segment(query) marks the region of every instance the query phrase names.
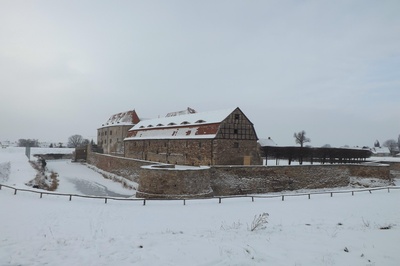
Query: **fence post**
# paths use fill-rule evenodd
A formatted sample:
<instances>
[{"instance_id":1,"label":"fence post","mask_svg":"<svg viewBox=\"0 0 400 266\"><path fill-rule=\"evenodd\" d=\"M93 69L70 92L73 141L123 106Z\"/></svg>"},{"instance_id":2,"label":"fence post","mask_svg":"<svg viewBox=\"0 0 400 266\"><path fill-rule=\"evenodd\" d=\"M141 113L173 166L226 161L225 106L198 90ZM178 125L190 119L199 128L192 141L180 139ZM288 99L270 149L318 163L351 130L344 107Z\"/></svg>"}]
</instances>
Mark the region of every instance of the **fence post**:
<instances>
[{"instance_id":1,"label":"fence post","mask_svg":"<svg viewBox=\"0 0 400 266\"><path fill-rule=\"evenodd\" d=\"M17 193L17 189L14 189L14 195L18 194Z\"/></svg>"},{"instance_id":2,"label":"fence post","mask_svg":"<svg viewBox=\"0 0 400 266\"><path fill-rule=\"evenodd\" d=\"M390 188L388 186L388 193L390 193ZM0 188L1 190L1 185Z\"/></svg>"},{"instance_id":3,"label":"fence post","mask_svg":"<svg viewBox=\"0 0 400 266\"><path fill-rule=\"evenodd\" d=\"M40 193L40 198L42 198L42 194L44 193Z\"/></svg>"},{"instance_id":4,"label":"fence post","mask_svg":"<svg viewBox=\"0 0 400 266\"><path fill-rule=\"evenodd\" d=\"M2 187L2 186L1 184L0 187L0 191Z\"/></svg>"},{"instance_id":5,"label":"fence post","mask_svg":"<svg viewBox=\"0 0 400 266\"><path fill-rule=\"evenodd\" d=\"M186 205L186 201L187 200L183 199L183 205Z\"/></svg>"},{"instance_id":6,"label":"fence post","mask_svg":"<svg viewBox=\"0 0 400 266\"><path fill-rule=\"evenodd\" d=\"M310 199L310 194L308 194L308 199Z\"/></svg>"},{"instance_id":7,"label":"fence post","mask_svg":"<svg viewBox=\"0 0 400 266\"><path fill-rule=\"evenodd\" d=\"M333 192L330 193L331 197L333 197Z\"/></svg>"},{"instance_id":8,"label":"fence post","mask_svg":"<svg viewBox=\"0 0 400 266\"><path fill-rule=\"evenodd\" d=\"M143 202L143 206L147 205L146 204L146 199L144 199Z\"/></svg>"},{"instance_id":9,"label":"fence post","mask_svg":"<svg viewBox=\"0 0 400 266\"><path fill-rule=\"evenodd\" d=\"M254 202L254 196L252 196L252 202Z\"/></svg>"},{"instance_id":10,"label":"fence post","mask_svg":"<svg viewBox=\"0 0 400 266\"><path fill-rule=\"evenodd\" d=\"M221 203L221 197L219 197L219 203Z\"/></svg>"},{"instance_id":11,"label":"fence post","mask_svg":"<svg viewBox=\"0 0 400 266\"><path fill-rule=\"evenodd\" d=\"M72 199L72 195L69 196L69 201L73 200Z\"/></svg>"},{"instance_id":12,"label":"fence post","mask_svg":"<svg viewBox=\"0 0 400 266\"><path fill-rule=\"evenodd\" d=\"M369 191L370 195L372 192L370 189Z\"/></svg>"},{"instance_id":13,"label":"fence post","mask_svg":"<svg viewBox=\"0 0 400 266\"><path fill-rule=\"evenodd\" d=\"M354 196L354 191L352 191L352 196Z\"/></svg>"},{"instance_id":14,"label":"fence post","mask_svg":"<svg viewBox=\"0 0 400 266\"><path fill-rule=\"evenodd\" d=\"M105 198L105 204L107 204L107 198Z\"/></svg>"},{"instance_id":15,"label":"fence post","mask_svg":"<svg viewBox=\"0 0 400 266\"><path fill-rule=\"evenodd\" d=\"M284 201L284 196L282 194L282 201Z\"/></svg>"}]
</instances>

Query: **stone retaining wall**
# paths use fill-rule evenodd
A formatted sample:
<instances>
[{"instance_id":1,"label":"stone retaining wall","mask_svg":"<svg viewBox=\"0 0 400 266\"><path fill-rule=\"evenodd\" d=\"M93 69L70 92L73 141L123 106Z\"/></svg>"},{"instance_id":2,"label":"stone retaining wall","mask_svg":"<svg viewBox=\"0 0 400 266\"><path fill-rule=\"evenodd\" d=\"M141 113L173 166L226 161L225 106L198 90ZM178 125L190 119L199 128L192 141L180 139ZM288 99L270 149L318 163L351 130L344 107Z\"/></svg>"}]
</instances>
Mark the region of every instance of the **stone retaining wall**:
<instances>
[{"instance_id":1,"label":"stone retaining wall","mask_svg":"<svg viewBox=\"0 0 400 266\"><path fill-rule=\"evenodd\" d=\"M400 171L400 162L387 162L385 163L390 165L390 169L396 171Z\"/></svg>"},{"instance_id":2,"label":"stone retaining wall","mask_svg":"<svg viewBox=\"0 0 400 266\"><path fill-rule=\"evenodd\" d=\"M141 170L141 166L149 165L153 163L151 162L138 160L122 157L120 157L104 154L89 152L87 158L87 163L91 164L102 170L121 176L135 182L139 182L139 174Z\"/></svg>"},{"instance_id":3,"label":"stone retaining wall","mask_svg":"<svg viewBox=\"0 0 400 266\"><path fill-rule=\"evenodd\" d=\"M139 183L137 197L150 198L195 198L213 196L236 195L245 194L275 192L286 190L329 188L347 186L351 177L374 178L390 180L390 171L393 166L383 165L314 165L292 166L216 166L196 169L167 167L148 167L152 162L95 153L88 153L88 162L105 171L113 173Z\"/></svg>"},{"instance_id":4,"label":"stone retaining wall","mask_svg":"<svg viewBox=\"0 0 400 266\"><path fill-rule=\"evenodd\" d=\"M210 185L210 173L209 168L176 169L172 166L171 168L165 167L142 167L142 171L140 172L139 187L135 197L148 198L204 198L213 196L213 192Z\"/></svg>"},{"instance_id":5,"label":"stone retaining wall","mask_svg":"<svg viewBox=\"0 0 400 266\"><path fill-rule=\"evenodd\" d=\"M212 173L211 178L211 186L216 196L225 195L232 195L256 193L277 192L287 190L329 188L345 186L349 185L350 176L369 178L376 178L390 180L390 171L388 166L340 165L310 165L306 166L284 166L234 167L214 167L211 169Z\"/></svg>"}]
</instances>

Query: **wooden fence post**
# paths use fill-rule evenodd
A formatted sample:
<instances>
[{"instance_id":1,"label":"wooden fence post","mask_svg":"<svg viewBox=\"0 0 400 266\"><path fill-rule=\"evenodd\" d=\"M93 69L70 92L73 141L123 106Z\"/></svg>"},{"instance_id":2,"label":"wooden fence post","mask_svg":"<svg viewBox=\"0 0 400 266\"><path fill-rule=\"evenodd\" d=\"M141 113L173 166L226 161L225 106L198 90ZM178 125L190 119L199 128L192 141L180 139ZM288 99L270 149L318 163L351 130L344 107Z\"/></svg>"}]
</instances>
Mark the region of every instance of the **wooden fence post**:
<instances>
[{"instance_id":1,"label":"wooden fence post","mask_svg":"<svg viewBox=\"0 0 400 266\"><path fill-rule=\"evenodd\" d=\"M186 201L187 200L183 199L183 205L186 205Z\"/></svg>"},{"instance_id":2,"label":"wooden fence post","mask_svg":"<svg viewBox=\"0 0 400 266\"><path fill-rule=\"evenodd\" d=\"M254 202L254 197L252 195L252 202Z\"/></svg>"},{"instance_id":3,"label":"wooden fence post","mask_svg":"<svg viewBox=\"0 0 400 266\"><path fill-rule=\"evenodd\" d=\"M284 196L282 194L282 201L284 201Z\"/></svg>"},{"instance_id":4,"label":"wooden fence post","mask_svg":"<svg viewBox=\"0 0 400 266\"><path fill-rule=\"evenodd\" d=\"M390 188L388 186L388 193L390 193ZM1 190L1 185L0 188Z\"/></svg>"},{"instance_id":5,"label":"wooden fence post","mask_svg":"<svg viewBox=\"0 0 400 266\"><path fill-rule=\"evenodd\" d=\"M14 189L14 195L18 194L17 193L17 189Z\"/></svg>"},{"instance_id":6,"label":"wooden fence post","mask_svg":"<svg viewBox=\"0 0 400 266\"><path fill-rule=\"evenodd\" d=\"M308 194L308 199L310 199L310 194Z\"/></svg>"},{"instance_id":7,"label":"wooden fence post","mask_svg":"<svg viewBox=\"0 0 400 266\"><path fill-rule=\"evenodd\" d=\"M107 204L107 198L105 198L105 204Z\"/></svg>"},{"instance_id":8,"label":"wooden fence post","mask_svg":"<svg viewBox=\"0 0 400 266\"><path fill-rule=\"evenodd\" d=\"M42 194L44 193L40 193L40 198L42 198Z\"/></svg>"},{"instance_id":9,"label":"wooden fence post","mask_svg":"<svg viewBox=\"0 0 400 266\"><path fill-rule=\"evenodd\" d=\"M352 191L352 196L354 196L354 191Z\"/></svg>"},{"instance_id":10,"label":"wooden fence post","mask_svg":"<svg viewBox=\"0 0 400 266\"><path fill-rule=\"evenodd\" d=\"M332 192L330 193L331 197L333 197L333 193Z\"/></svg>"},{"instance_id":11,"label":"wooden fence post","mask_svg":"<svg viewBox=\"0 0 400 266\"><path fill-rule=\"evenodd\" d=\"M219 197L219 203L221 203L221 197Z\"/></svg>"},{"instance_id":12,"label":"wooden fence post","mask_svg":"<svg viewBox=\"0 0 400 266\"><path fill-rule=\"evenodd\" d=\"M143 202L143 206L147 205L146 204L146 199L144 199Z\"/></svg>"},{"instance_id":13,"label":"wooden fence post","mask_svg":"<svg viewBox=\"0 0 400 266\"><path fill-rule=\"evenodd\" d=\"M69 196L69 201L73 200L72 199L72 195Z\"/></svg>"}]
</instances>

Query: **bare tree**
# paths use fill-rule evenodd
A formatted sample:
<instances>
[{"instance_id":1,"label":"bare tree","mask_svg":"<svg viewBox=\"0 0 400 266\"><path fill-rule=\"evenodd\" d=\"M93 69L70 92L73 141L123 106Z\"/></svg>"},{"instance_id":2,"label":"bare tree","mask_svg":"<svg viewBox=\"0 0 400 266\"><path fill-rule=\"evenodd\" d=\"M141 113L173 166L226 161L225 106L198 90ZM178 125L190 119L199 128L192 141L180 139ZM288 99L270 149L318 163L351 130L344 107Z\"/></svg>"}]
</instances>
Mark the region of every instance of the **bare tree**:
<instances>
[{"instance_id":1,"label":"bare tree","mask_svg":"<svg viewBox=\"0 0 400 266\"><path fill-rule=\"evenodd\" d=\"M374 143L374 147L380 147L380 144L378 140L377 139Z\"/></svg>"},{"instance_id":2,"label":"bare tree","mask_svg":"<svg viewBox=\"0 0 400 266\"><path fill-rule=\"evenodd\" d=\"M21 147L38 147L39 145L39 143L37 139L19 139L18 142L18 146Z\"/></svg>"},{"instance_id":3,"label":"bare tree","mask_svg":"<svg viewBox=\"0 0 400 266\"><path fill-rule=\"evenodd\" d=\"M384 147L388 147L391 153L393 154L397 151L398 147L398 143L393 139L388 139L390 140L386 140L383 144Z\"/></svg>"},{"instance_id":4,"label":"bare tree","mask_svg":"<svg viewBox=\"0 0 400 266\"><path fill-rule=\"evenodd\" d=\"M75 135L70 136L68 140L68 144L67 144L69 148L75 148L81 146L84 140L82 136L77 134Z\"/></svg>"},{"instance_id":5,"label":"bare tree","mask_svg":"<svg viewBox=\"0 0 400 266\"><path fill-rule=\"evenodd\" d=\"M294 136L296 144L300 144L301 147L303 147L305 142L310 142L311 140L305 136L306 134L306 133L303 129L301 132L295 133L294 132Z\"/></svg>"},{"instance_id":6,"label":"bare tree","mask_svg":"<svg viewBox=\"0 0 400 266\"><path fill-rule=\"evenodd\" d=\"M400 152L400 135L399 133L398 140L398 146Z\"/></svg>"}]
</instances>

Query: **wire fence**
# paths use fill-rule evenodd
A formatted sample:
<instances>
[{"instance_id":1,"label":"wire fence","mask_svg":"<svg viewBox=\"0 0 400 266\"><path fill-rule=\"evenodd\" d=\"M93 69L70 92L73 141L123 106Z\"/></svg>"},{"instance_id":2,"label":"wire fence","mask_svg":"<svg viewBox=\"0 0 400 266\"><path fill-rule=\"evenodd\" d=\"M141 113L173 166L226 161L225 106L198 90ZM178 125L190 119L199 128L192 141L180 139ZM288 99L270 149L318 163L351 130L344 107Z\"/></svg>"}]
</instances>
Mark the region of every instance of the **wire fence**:
<instances>
[{"instance_id":1,"label":"wire fence","mask_svg":"<svg viewBox=\"0 0 400 266\"><path fill-rule=\"evenodd\" d=\"M14 195L17 195L17 192L25 192L39 194L41 199L44 195L63 196L68 197L71 202L73 197L81 198L98 199L104 200L107 205L108 200L123 201L142 201L144 206L149 201L182 201L185 206L186 202L191 200L214 199L218 200L218 203L221 204L223 200L235 199L240 198L249 198L253 203L256 199L279 198L283 201L288 197L300 197L305 196L311 199L311 196L327 194L332 197L336 194L342 194L351 193L352 197L356 193L367 192L372 193L373 191L386 190L389 194L391 190L395 190L400 189L400 186L391 186L370 188L360 189L346 190L330 191L314 192L310 192L291 194L284 194L262 195L242 195L222 196L218 196L203 198L156 198L152 199L146 198L128 198L118 197L96 196L85 195L64 193L59 193L43 191L38 191L27 189L16 188L8 185L0 184L0 191L3 187L9 189L14 190Z\"/></svg>"}]
</instances>

